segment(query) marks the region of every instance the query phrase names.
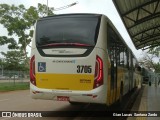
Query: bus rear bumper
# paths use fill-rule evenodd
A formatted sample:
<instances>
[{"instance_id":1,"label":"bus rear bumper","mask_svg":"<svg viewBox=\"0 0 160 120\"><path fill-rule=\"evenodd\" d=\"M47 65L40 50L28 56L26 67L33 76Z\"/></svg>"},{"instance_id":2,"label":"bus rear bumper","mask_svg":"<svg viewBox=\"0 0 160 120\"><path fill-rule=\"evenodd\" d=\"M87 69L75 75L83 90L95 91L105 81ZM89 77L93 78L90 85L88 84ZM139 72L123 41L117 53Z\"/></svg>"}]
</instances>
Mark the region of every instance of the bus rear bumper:
<instances>
[{"instance_id":1,"label":"bus rear bumper","mask_svg":"<svg viewBox=\"0 0 160 120\"><path fill-rule=\"evenodd\" d=\"M35 99L53 100L56 101L65 101L76 102L91 103L95 103L106 104L106 95L107 95L104 89L103 85L95 89L88 91L82 91L66 90L53 90L37 88L37 87L31 84L30 85L30 93L32 98Z\"/></svg>"}]
</instances>

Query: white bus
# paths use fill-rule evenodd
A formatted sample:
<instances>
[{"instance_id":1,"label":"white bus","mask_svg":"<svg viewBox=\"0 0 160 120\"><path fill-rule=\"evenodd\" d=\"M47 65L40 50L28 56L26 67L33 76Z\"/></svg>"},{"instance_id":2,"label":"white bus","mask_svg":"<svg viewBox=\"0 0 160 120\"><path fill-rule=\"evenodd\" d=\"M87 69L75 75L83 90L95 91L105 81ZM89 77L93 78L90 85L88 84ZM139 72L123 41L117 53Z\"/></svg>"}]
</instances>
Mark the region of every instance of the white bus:
<instances>
[{"instance_id":1,"label":"white bus","mask_svg":"<svg viewBox=\"0 0 160 120\"><path fill-rule=\"evenodd\" d=\"M108 106L121 99L123 95L124 95L141 83L141 79L139 73L136 66L136 60L130 49L128 48L126 44L109 19L105 15L97 14L65 14L61 15L56 15L42 18L37 21L33 39L32 44L30 66L30 91L32 98L37 99L42 99L60 101L66 101L72 103L97 103L104 104L108 105Z\"/></svg>"}]
</instances>

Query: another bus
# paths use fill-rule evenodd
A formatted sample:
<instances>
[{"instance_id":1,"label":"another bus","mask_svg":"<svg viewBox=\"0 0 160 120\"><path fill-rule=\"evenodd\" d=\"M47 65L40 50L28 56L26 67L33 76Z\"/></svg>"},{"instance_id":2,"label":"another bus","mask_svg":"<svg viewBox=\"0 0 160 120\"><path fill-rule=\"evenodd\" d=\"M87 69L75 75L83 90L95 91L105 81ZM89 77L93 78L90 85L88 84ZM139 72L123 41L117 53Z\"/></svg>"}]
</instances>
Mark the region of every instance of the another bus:
<instances>
[{"instance_id":1,"label":"another bus","mask_svg":"<svg viewBox=\"0 0 160 120\"><path fill-rule=\"evenodd\" d=\"M99 14L63 14L61 15L57 15L41 18L37 21L33 39L32 44L30 66L30 91L32 98L36 99L40 99L60 101L66 101L71 103L94 103L105 104L108 106L120 100L126 94L134 88L141 84L141 77L137 68L138 64L136 59L132 52L124 41L123 39L109 19L105 15Z\"/></svg>"}]
</instances>

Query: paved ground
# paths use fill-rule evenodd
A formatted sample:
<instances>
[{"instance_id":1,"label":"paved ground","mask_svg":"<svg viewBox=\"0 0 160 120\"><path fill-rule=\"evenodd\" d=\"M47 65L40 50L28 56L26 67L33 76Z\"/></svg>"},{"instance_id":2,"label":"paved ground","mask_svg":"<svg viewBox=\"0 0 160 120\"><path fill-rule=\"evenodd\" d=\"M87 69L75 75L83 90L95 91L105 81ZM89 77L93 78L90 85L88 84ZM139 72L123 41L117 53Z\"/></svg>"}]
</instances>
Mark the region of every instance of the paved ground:
<instances>
[{"instance_id":1,"label":"paved ground","mask_svg":"<svg viewBox=\"0 0 160 120\"><path fill-rule=\"evenodd\" d=\"M107 109L107 111L106 112L111 109L119 109L121 108L117 108L117 106L114 106L110 108L106 108L105 106L101 105L86 104L84 105L76 105L74 106L67 102L62 102L47 100L37 100L31 99L29 92L29 90L22 90L20 91L2 92L0 92L0 111L46 111L49 115L55 114L55 111L78 111L78 115L77 113L74 117L61 117L57 115L57 117L51 118L48 117L44 118L24 118L23 119L32 120L54 120L74 120L85 120L83 119L92 120L106 120L106 117L102 117L98 118L94 117L81 117L84 115L88 114L88 112L82 112L85 111L91 111L93 110L99 113L100 113ZM1 118L0 118L0 120L19 120L23 118ZM124 102L123 104L125 104L128 100L129 102L129 97L133 99L134 98L129 96ZM111 120L114 118L107 118L107 120ZM117 117L117 119L115 120L118 120L122 117ZM129 109L125 107L121 109L123 109ZM94 116L94 114L90 115L93 116ZM126 117L125 119L122 120L126 120Z\"/></svg>"},{"instance_id":2,"label":"paved ground","mask_svg":"<svg viewBox=\"0 0 160 120\"><path fill-rule=\"evenodd\" d=\"M75 110L82 109L80 108L84 106L72 106L67 102L59 102L47 100L37 100L31 99L29 92L29 90L25 90L21 91L5 92L1 92L0 95L0 111L54 111L71 110ZM17 120L17 118L0 118L0 120ZM40 118L34 118L37 119L42 119ZM47 120L49 119L48 117ZM23 119L25 119L24 117Z\"/></svg>"},{"instance_id":3,"label":"paved ground","mask_svg":"<svg viewBox=\"0 0 160 120\"><path fill-rule=\"evenodd\" d=\"M147 111L147 113L152 113L153 116L155 114L153 113L158 114L160 115L160 85L155 86L155 84L152 84L152 86L145 85L143 88L143 92L142 90L141 92L138 96L133 106L131 111L138 111L144 113L142 112ZM126 120L160 120L160 117L130 117Z\"/></svg>"},{"instance_id":4,"label":"paved ground","mask_svg":"<svg viewBox=\"0 0 160 120\"><path fill-rule=\"evenodd\" d=\"M0 95L0 111L16 111L14 110L19 111L41 111L45 110L49 111L53 110L57 108L57 104L58 104L60 108L65 106L69 105L69 103L61 102L62 103L56 102L45 100L37 100L31 99L29 92L29 90L23 90L21 91L4 92L1 92Z\"/></svg>"},{"instance_id":5,"label":"paved ground","mask_svg":"<svg viewBox=\"0 0 160 120\"><path fill-rule=\"evenodd\" d=\"M147 90L148 89L147 93L148 91L147 101L148 105L147 103L148 109L148 111L155 111L155 113L159 111L160 114L160 87L158 86L159 87L152 86L148 86ZM160 116L158 119L158 117L154 118L156 117L150 117L146 119L149 120L160 120Z\"/></svg>"}]
</instances>

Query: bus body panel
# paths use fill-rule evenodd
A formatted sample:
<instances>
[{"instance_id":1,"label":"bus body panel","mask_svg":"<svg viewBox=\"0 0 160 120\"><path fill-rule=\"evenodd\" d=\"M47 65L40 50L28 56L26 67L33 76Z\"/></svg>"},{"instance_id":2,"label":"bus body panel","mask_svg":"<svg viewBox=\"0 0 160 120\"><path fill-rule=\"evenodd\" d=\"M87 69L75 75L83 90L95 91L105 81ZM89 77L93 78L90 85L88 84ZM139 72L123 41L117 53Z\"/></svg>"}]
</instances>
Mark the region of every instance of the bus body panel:
<instances>
[{"instance_id":1,"label":"bus body panel","mask_svg":"<svg viewBox=\"0 0 160 120\"><path fill-rule=\"evenodd\" d=\"M31 90L31 94L32 98L37 99L58 100L57 96L64 96L69 98L69 101L95 103L106 104L107 98L107 91L106 82L105 80L103 85L95 89L93 88L94 76L95 70L96 56L97 55L103 59L104 54L104 50L99 48L95 48L90 54L89 56L85 57L77 57L65 58L59 57L61 58L55 57L49 57L45 57L45 58L39 55L37 50L36 49L32 50L32 55L37 54L35 58L36 68L36 75L35 73L36 79L36 85L35 87L32 83L30 84ZM77 67L78 65L85 66L91 66L93 72L89 73L77 73ZM42 63L46 63L46 72L38 72L39 70L38 62Z\"/></svg>"},{"instance_id":2,"label":"bus body panel","mask_svg":"<svg viewBox=\"0 0 160 120\"><path fill-rule=\"evenodd\" d=\"M35 57L36 69L36 79L37 87L41 88L52 89L74 90L89 90L93 89L93 87L95 67L96 53L95 55L96 50L94 50L89 56L85 57L77 57L79 58L73 57L69 58L63 57L45 57L45 58L39 55L38 56L38 51L36 51L37 56ZM41 72L40 70L41 64L45 64L45 72ZM90 72L92 73L87 73Z\"/></svg>"},{"instance_id":3,"label":"bus body panel","mask_svg":"<svg viewBox=\"0 0 160 120\"><path fill-rule=\"evenodd\" d=\"M42 89L37 87L32 84L30 84L30 86L32 89L30 92L32 98L35 99L52 100L58 101L58 96L64 96L69 98L69 101L79 102L90 103L95 103L106 104L106 96L103 91L107 90L103 88L106 88L103 85L95 89L93 89L89 91L80 91L64 90L60 90L52 89L54 90L48 89Z\"/></svg>"},{"instance_id":4,"label":"bus body panel","mask_svg":"<svg viewBox=\"0 0 160 120\"><path fill-rule=\"evenodd\" d=\"M111 22L105 15L83 14L78 15L78 17L82 20L78 22L83 22L83 17L89 16L89 19L96 16L100 16L97 25L95 32L96 36L94 38L95 45L93 45L93 41L87 42L89 41L82 40L82 43L74 42L69 43L61 41L60 43L50 43L48 48L44 45L37 47L36 39L36 31L34 34L34 39L32 43L31 58L34 56L35 60L35 75L33 75L35 78L36 84L30 82L30 91L32 98L37 99L55 100L60 101L62 100L67 101L74 102L97 103L110 105L119 100L121 93L121 84L123 87L123 95L127 94L132 88L137 86L139 82L133 79L131 84L130 76L131 72L128 67L123 67L118 64L117 56L115 56L115 60L111 60L111 50L113 49L108 48L108 42L109 38L108 29L109 24L115 32L119 39L124 40L117 31ZM69 16L69 19L76 18L77 14L73 15L69 15L59 16L52 19L58 20L65 19ZM73 27L68 25L65 27L69 27L69 29L63 28L66 30L68 30L61 34L62 38L68 33L70 38L69 30ZM99 85L97 83L95 88L95 81L100 77L104 81ZM87 35L84 28L82 31L79 31L81 37L80 40L86 37L81 35L83 34ZM47 36L41 36L42 40L50 42ZM53 35L57 35L56 38L59 38L60 35L56 33L56 32L62 30L57 28L57 30ZM88 26L84 21L84 25L82 25L82 28ZM111 63L116 60L116 67ZM50 17L44 19L44 21L47 20L47 21L51 19ZM77 26L77 22L73 21L74 26ZM136 77L136 75L132 73L132 77ZM66 20L67 24L72 22ZM99 75L101 71L101 76L96 76L98 73ZM112 73L113 68L116 70ZM97 59L99 59L99 63L97 63ZM37 31L37 26L34 30ZM40 41L37 43L41 45ZM62 24L65 26L65 22ZM75 34L75 31L71 31ZM64 47L58 47L62 45ZM58 24L51 22L56 25ZM127 49L129 47L125 46ZM98 67L98 72L96 71ZM92 22L97 20L90 21ZM135 86L132 85L135 83ZM45 26L46 25L42 22Z\"/></svg>"}]
</instances>

